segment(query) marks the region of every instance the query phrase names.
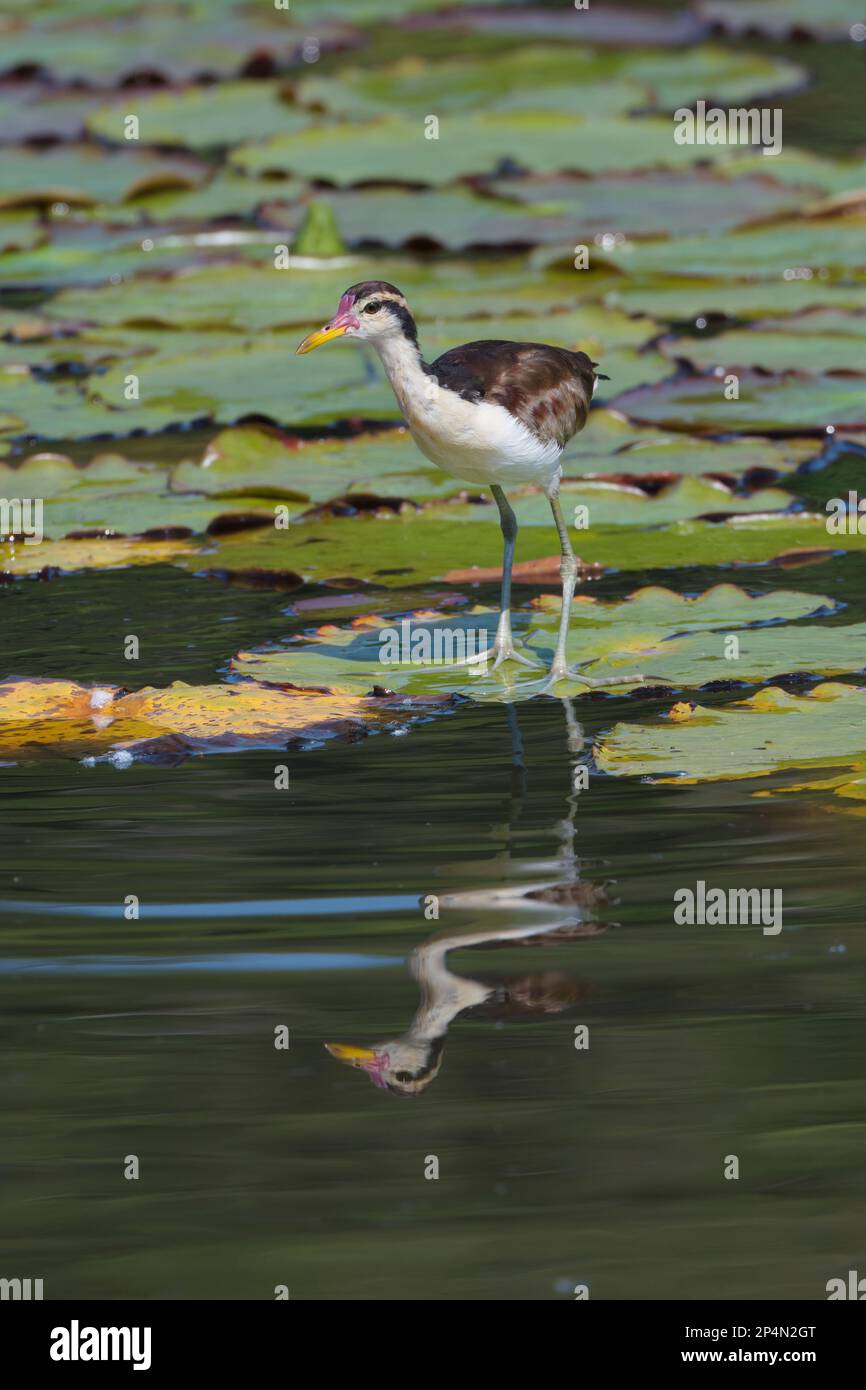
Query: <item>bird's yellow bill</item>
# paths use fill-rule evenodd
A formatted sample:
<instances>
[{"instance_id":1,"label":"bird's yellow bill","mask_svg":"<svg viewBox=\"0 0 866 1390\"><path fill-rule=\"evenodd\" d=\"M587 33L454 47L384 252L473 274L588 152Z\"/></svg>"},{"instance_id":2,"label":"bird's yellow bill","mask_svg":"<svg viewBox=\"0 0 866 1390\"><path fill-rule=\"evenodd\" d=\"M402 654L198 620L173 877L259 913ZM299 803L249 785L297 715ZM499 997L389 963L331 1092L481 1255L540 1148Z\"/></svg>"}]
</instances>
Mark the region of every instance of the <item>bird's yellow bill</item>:
<instances>
[{"instance_id":1,"label":"bird's yellow bill","mask_svg":"<svg viewBox=\"0 0 866 1390\"><path fill-rule=\"evenodd\" d=\"M370 1049L356 1047L349 1045L325 1043L325 1046L329 1053L341 1061L358 1065L377 1060L377 1053Z\"/></svg>"},{"instance_id":2,"label":"bird's yellow bill","mask_svg":"<svg viewBox=\"0 0 866 1390\"><path fill-rule=\"evenodd\" d=\"M328 341L345 334L347 330L347 325L338 325L323 328L310 333L299 345L296 350L296 354L302 355L311 351Z\"/></svg>"}]
</instances>

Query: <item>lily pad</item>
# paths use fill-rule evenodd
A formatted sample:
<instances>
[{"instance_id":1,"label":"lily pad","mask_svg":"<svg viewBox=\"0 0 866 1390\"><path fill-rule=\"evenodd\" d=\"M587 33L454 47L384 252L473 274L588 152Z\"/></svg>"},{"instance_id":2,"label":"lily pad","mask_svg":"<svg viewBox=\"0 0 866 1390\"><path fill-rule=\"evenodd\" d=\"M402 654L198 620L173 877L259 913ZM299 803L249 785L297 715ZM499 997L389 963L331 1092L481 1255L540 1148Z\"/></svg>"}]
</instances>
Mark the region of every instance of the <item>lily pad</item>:
<instances>
[{"instance_id":1,"label":"lily pad","mask_svg":"<svg viewBox=\"0 0 866 1390\"><path fill-rule=\"evenodd\" d=\"M5 253L11 251L34 247L44 236L44 231L34 219L23 215L2 213L0 217L0 252Z\"/></svg>"},{"instance_id":2,"label":"lily pad","mask_svg":"<svg viewBox=\"0 0 866 1390\"><path fill-rule=\"evenodd\" d=\"M130 200L148 191L169 188L193 188L207 178L208 167L188 157L174 156L157 156L142 150L107 151L84 145L69 145L45 150L0 148L0 187L10 191L0 193L0 208L58 203L92 205Z\"/></svg>"},{"instance_id":3,"label":"lily pad","mask_svg":"<svg viewBox=\"0 0 866 1390\"><path fill-rule=\"evenodd\" d=\"M179 92L160 92L135 99L134 105L139 124L141 141L148 145L175 145L195 149L207 149L300 130L311 123L311 117L294 109L280 96L281 83L248 81L223 83L206 87L191 87ZM113 142L125 141L124 122L131 108L128 95L121 101L94 111L87 119L87 128L92 134Z\"/></svg>"},{"instance_id":4,"label":"lily pad","mask_svg":"<svg viewBox=\"0 0 866 1390\"><path fill-rule=\"evenodd\" d=\"M620 412L596 407L592 412L588 426L567 445L562 461L564 478L595 474L635 477L666 474L691 475L709 474L731 479L756 469L761 473L784 473L817 454L815 440L788 439L780 442L757 438L741 437L717 441L635 425Z\"/></svg>"},{"instance_id":5,"label":"lily pad","mask_svg":"<svg viewBox=\"0 0 866 1390\"><path fill-rule=\"evenodd\" d=\"M204 418L229 424L250 415L260 415L281 426L321 423L340 419L399 420L401 412L379 362L353 344L339 344L315 358L294 358L295 341L284 334L258 335L253 339L202 350L200 346L183 355L172 356L170 335L160 356L144 359L135 367L139 377L139 399L126 400L128 364L113 366L86 386L90 407L81 421L86 433L123 431L118 415L125 414L137 428L154 429L173 423ZM422 345L431 358L459 342L484 336L529 340L554 336L561 345L580 348L598 355L605 340L604 369L619 388L660 380L670 373L670 364L658 354L637 351L629 344L640 341L654 325L594 306L582 314L560 314L542 320L518 318L435 324L423 330Z\"/></svg>"},{"instance_id":6,"label":"lily pad","mask_svg":"<svg viewBox=\"0 0 866 1390\"><path fill-rule=\"evenodd\" d=\"M363 117L375 114L421 115L462 111L546 111L604 116L640 109L671 109L692 104L699 96L732 103L759 94L765 96L802 84L807 74L795 65L713 46L692 49L686 57L661 50L618 54L568 45L526 45L515 51L478 57L467 55L444 62L428 62L416 57L405 58L384 69L350 68L328 77L304 76L294 86L298 101L343 117Z\"/></svg>"},{"instance_id":7,"label":"lily pad","mask_svg":"<svg viewBox=\"0 0 866 1390\"><path fill-rule=\"evenodd\" d=\"M141 74L157 75L176 82L210 76L243 76L247 64L255 61L256 71L281 72L300 62L308 31L294 25L290 16L270 11L258 6L256 17L229 11L212 17L207 9L154 11L137 7L106 25L88 12L68 17L64 14L27 25L13 26L4 33L0 69L3 74L37 66L66 84L82 81L112 87ZM352 45L356 34L343 24L322 20L316 23L316 38L321 52Z\"/></svg>"},{"instance_id":8,"label":"lily pad","mask_svg":"<svg viewBox=\"0 0 866 1390\"><path fill-rule=\"evenodd\" d=\"M866 187L866 161L863 157L843 160L836 160L785 144L778 155L768 156L759 153L745 152L736 156L726 168L726 173L732 177L756 174L785 184L805 186L820 190L826 195L835 195ZM811 205L807 203L803 211L808 211Z\"/></svg>"},{"instance_id":9,"label":"lily pad","mask_svg":"<svg viewBox=\"0 0 866 1390\"><path fill-rule=\"evenodd\" d=\"M210 529L227 530L275 523L274 503L264 497L237 494L230 503L200 495L177 496L169 493L166 471L160 467L132 462L119 454L98 454L83 466L62 455L42 453L27 458L14 467L0 464L0 496L41 500L41 534L56 540L80 534L135 536L147 541L169 535L182 539L184 532L201 534Z\"/></svg>"},{"instance_id":10,"label":"lily pad","mask_svg":"<svg viewBox=\"0 0 866 1390\"><path fill-rule=\"evenodd\" d=\"M47 91L39 84L31 86L18 83L0 92L0 128L6 141L58 139L84 139L86 117L100 101L99 96L92 92L59 92Z\"/></svg>"},{"instance_id":11,"label":"lily pad","mask_svg":"<svg viewBox=\"0 0 866 1390\"><path fill-rule=\"evenodd\" d=\"M728 370L735 367L757 368L769 372L800 371L818 375L835 372L866 373L866 313L846 314L837 310L819 310L801 316L760 320L747 330L729 331L704 340L674 338L665 340L660 346L664 355L689 361L697 370L704 371L720 365Z\"/></svg>"},{"instance_id":12,"label":"lily pad","mask_svg":"<svg viewBox=\"0 0 866 1390\"><path fill-rule=\"evenodd\" d=\"M791 505L791 495L779 488L766 488L744 496L738 495L722 482L708 478L686 477L677 480L649 495L638 486L599 480L588 480L564 483L561 490L562 505L567 515L575 514L578 508L585 508L586 528L621 526L658 526L681 520L713 515L717 516L782 511ZM512 504L521 525L549 524L550 511L547 499L541 492L526 497L512 496Z\"/></svg>"},{"instance_id":13,"label":"lily pad","mask_svg":"<svg viewBox=\"0 0 866 1390\"><path fill-rule=\"evenodd\" d=\"M83 757L107 757L124 767L135 756L232 751L242 748L283 748L291 741L329 738L405 721L410 711L399 712L382 699L274 689L250 682L193 686L178 681L163 689L149 687L127 694L115 687L89 687L62 680L15 680L0 682L0 750L5 758L44 755Z\"/></svg>"},{"instance_id":14,"label":"lily pad","mask_svg":"<svg viewBox=\"0 0 866 1390\"><path fill-rule=\"evenodd\" d=\"M372 516L349 520L325 518L280 532L269 529L223 538L180 563L197 571L240 576L248 572L299 573L310 583L344 577L398 588L433 580L468 584L474 568L500 574L503 544L496 520L485 507L479 520L454 521L426 508L389 519ZM829 535L825 515L781 513L739 516L720 523L692 520L655 528L599 527L571 534L582 563L638 572L650 569L764 564L782 555L814 561L841 551L866 551L866 535ZM540 525L524 527L518 539L518 561L549 560L552 587L556 587L559 556L554 528Z\"/></svg>"},{"instance_id":15,"label":"lily pad","mask_svg":"<svg viewBox=\"0 0 866 1390\"><path fill-rule=\"evenodd\" d=\"M739 399L725 399L725 369L720 369L717 374L674 380L625 392L615 400L616 408L637 421L697 432L717 431L744 432L758 431L823 432L829 427L866 429L866 392L862 379L842 376L813 377L797 372L774 378L750 371L738 374Z\"/></svg>"},{"instance_id":16,"label":"lily pad","mask_svg":"<svg viewBox=\"0 0 866 1390\"><path fill-rule=\"evenodd\" d=\"M669 121L648 117L638 123L613 117L585 119L549 113L525 113L509 116L475 114L442 118L439 139L426 138L424 120L392 115L377 121L345 123L311 128L292 136L279 136L234 150L229 161L249 174L292 174L346 186L369 180L439 186L468 175L495 172L502 161L513 161L537 173L576 170L587 172L692 165L700 158L724 159L726 151L675 144Z\"/></svg>"},{"instance_id":17,"label":"lily pad","mask_svg":"<svg viewBox=\"0 0 866 1390\"><path fill-rule=\"evenodd\" d=\"M845 311L866 309L866 281L835 284L804 266L802 277L741 283L735 280L695 279L667 277L648 277L622 282L605 293L605 302L629 312L646 314L670 321L697 320L719 315L747 319L761 318L782 312L793 314L815 307L834 307Z\"/></svg>"},{"instance_id":18,"label":"lily pad","mask_svg":"<svg viewBox=\"0 0 866 1390\"><path fill-rule=\"evenodd\" d=\"M551 241L559 244L572 238L573 223L559 212L538 211L477 196L468 189L455 188L417 191L373 189L332 190L327 194L326 205L332 210L341 235L349 245L380 245L389 247L440 248L531 246ZM302 203L283 204L271 201L262 209L262 219L267 225L295 232L303 223L307 207Z\"/></svg>"},{"instance_id":19,"label":"lily pad","mask_svg":"<svg viewBox=\"0 0 866 1390\"><path fill-rule=\"evenodd\" d=\"M866 688L831 682L817 685L807 695L794 695L774 686L720 710L696 706L688 719L678 722L667 719L651 724L617 724L595 749L595 759L599 769L613 776L636 776L662 781L674 778L679 784L759 777L791 768L851 767L862 770L866 756Z\"/></svg>"},{"instance_id":20,"label":"lily pad","mask_svg":"<svg viewBox=\"0 0 866 1390\"><path fill-rule=\"evenodd\" d=\"M814 272L862 269L866 217L853 216L826 220L803 219L736 231L716 236L682 237L662 241L630 242L609 248L607 257L635 275L670 274L720 278L725 276L782 279L790 279L793 272L810 269Z\"/></svg>"},{"instance_id":21,"label":"lily pad","mask_svg":"<svg viewBox=\"0 0 866 1390\"><path fill-rule=\"evenodd\" d=\"M229 498L243 493L316 502L357 494L375 494L388 497L422 499L458 493L465 484L438 471L422 457L405 429L346 439L310 441L285 438L254 426L222 431L210 443L200 463L183 462L172 470L171 487L174 492L200 492L213 497Z\"/></svg>"},{"instance_id":22,"label":"lily pad","mask_svg":"<svg viewBox=\"0 0 866 1390\"><path fill-rule=\"evenodd\" d=\"M571 218L577 236L598 238L602 251L616 235L641 237L721 231L773 216L800 211L804 195L802 187L779 184L766 174L756 172L735 178L703 169L686 172L660 171L599 175L591 179L562 176L540 176L489 180L488 189L499 196Z\"/></svg>"},{"instance_id":23,"label":"lily pad","mask_svg":"<svg viewBox=\"0 0 866 1390\"><path fill-rule=\"evenodd\" d=\"M487 33L525 38L545 38L619 47L655 45L669 47L693 44L708 34L711 25L688 11L630 9L626 6L595 6L580 10L527 7L507 4L488 11L481 5L465 5L430 16L419 16L411 21L413 29L438 28L466 30L472 33Z\"/></svg>"},{"instance_id":24,"label":"lily pad","mask_svg":"<svg viewBox=\"0 0 866 1390\"><path fill-rule=\"evenodd\" d=\"M834 606L819 596L780 591L756 599L729 584L690 599L661 588L646 588L615 604L579 596L569 637L569 657L591 676L604 681L638 668L650 670L649 677L689 686L720 678L761 679L766 671L777 674L776 660L794 650L800 633L800 652L807 636L827 641L821 628L799 629L771 626ZM498 614L480 607L465 613L419 613L397 618L363 616L346 628L327 626L285 650L241 654L232 662L232 670L260 681L351 691L366 687L378 672L378 683L398 692L416 693L447 688L489 699L531 693L539 678L521 667L493 672L448 663L483 650L492 639ZM556 637L558 602L538 604L532 615L516 614L515 625L519 638L529 638L523 650L549 662ZM741 652L738 662L725 660L725 636L736 629ZM854 658L853 639L862 635L858 630L827 627L827 632L850 635L848 663ZM844 645L840 635L833 648L840 660ZM866 650L860 649L860 663L866 663ZM839 669L859 669L847 663Z\"/></svg>"},{"instance_id":25,"label":"lily pad","mask_svg":"<svg viewBox=\"0 0 866 1390\"><path fill-rule=\"evenodd\" d=\"M736 36L757 32L777 40L793 36L826 39L847 39L853 20L853 10L849 0L822 0L821 6L816 6L809 0L697 0L696 9L700 16Z\"/></svg>"},{"instance_id":26,"label":"lily pad","mask_svg":"<svg viewBox=\"0 0 866 1390\"><path fill-rule=\"evenodd\" d=\"M258 330L319 324L333 311L346 284L373 274L397 284L404 290L423 330L424 320L436 317L457 319L487 313L500 313L503 305L517 313L523 310L537 314L572 305L580 293L589 294L589 285L577 278L575 270L528 276L523 262L516 260L492 264L445 261L422 267L408 260L369 261L358 256L354 265L277 271L272 266L234 265L191 267L182 273L161 277L136 276L124 282L91 289L62 291L45 307L46 316L105 324L162 324L170 327L227 328Z\"/></svg>"}]
</instances>

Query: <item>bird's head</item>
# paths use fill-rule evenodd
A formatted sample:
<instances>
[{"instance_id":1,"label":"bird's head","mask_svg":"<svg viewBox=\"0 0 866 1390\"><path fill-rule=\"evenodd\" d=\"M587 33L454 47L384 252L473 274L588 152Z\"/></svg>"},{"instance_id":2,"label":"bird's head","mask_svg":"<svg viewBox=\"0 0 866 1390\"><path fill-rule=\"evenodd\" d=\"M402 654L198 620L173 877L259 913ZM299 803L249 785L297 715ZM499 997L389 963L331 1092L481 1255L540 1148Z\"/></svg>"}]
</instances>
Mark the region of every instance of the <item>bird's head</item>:
<instances>
[{"instance_id":1,"label":"bird's head","mask_svg":"<svg viewBox=\"0 0 866 1390\"><path fill-rule=\"evenodd\" d=\"M336 314L324 327L309 334L297 347L297 354L305 354L331 340L342 337L371 342L375 345L390 337L404 337L417 345L417 331L405 297L393 284L381 281L370 281L357 284L346 290L340 298Z\"/></svg>"},{"instance_id":2,"label":"bird's head","mask_svg":"<svg viewBox=\"0 0 866 1390\"><path fill-rule=\"evenodd\" d=\"M408 1037L380 1043L369 1049L340 1044L325 1044L327 1051L341 1062L366 1071L375 1086L401 1096L419 1095L437 1075L442 1061L442 1039L414 1041Z\"/></svg>"}]
</instances>

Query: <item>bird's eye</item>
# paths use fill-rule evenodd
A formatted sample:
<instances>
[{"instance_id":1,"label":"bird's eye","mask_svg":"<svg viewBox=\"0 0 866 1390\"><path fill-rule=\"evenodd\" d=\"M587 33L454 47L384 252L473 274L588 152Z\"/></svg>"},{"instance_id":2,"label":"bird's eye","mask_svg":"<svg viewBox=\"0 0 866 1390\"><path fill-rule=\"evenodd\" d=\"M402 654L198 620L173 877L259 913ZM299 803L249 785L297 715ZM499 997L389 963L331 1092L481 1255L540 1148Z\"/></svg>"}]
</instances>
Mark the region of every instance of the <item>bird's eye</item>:
<instances>
[{"instance_id":1,"label":"bird's eye","mask_svg":"<svg viewBox=\"0 0 866 1390\"><path fill-rule=\"evenodd\" d=\"M408 1083L413 1079L412 1074L406 1071L403 1071L395 1073L395 1080L401 1083Z\"/></svg>"},{"instance_id":2,"label":"bird's eye","mask_svg":"<svg viewBox=\"0 0 866 1390\"><path fill-rule=\"evenodd\" d=\"M382 306L381 302L375 301L364 306L363 311L368 314L377 312Z\"/></svg>"}]
</instances>

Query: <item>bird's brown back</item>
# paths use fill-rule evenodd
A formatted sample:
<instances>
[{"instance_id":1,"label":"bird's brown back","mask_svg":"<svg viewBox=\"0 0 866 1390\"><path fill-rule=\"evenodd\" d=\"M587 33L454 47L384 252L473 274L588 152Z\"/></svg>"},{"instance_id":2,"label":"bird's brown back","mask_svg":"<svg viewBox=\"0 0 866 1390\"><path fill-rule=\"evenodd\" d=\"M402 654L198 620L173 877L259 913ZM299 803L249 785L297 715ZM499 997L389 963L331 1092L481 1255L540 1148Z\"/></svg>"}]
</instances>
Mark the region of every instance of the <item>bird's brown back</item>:
<instances>
[{"instance_id":1,"label":"bird's brown back","mask_svg":"<svg viewBox=\"0 0 866 1390\"><path fill-rule=\"evenodd\" d=\"M586 354L544 344L512 342L501 340L478 340L447 351L425 369L444 387L466 399L482 401L501 405L544 443L554 441L562 448L585 424L596 378L595 365Z\"/></svg>"}]
</instances>

